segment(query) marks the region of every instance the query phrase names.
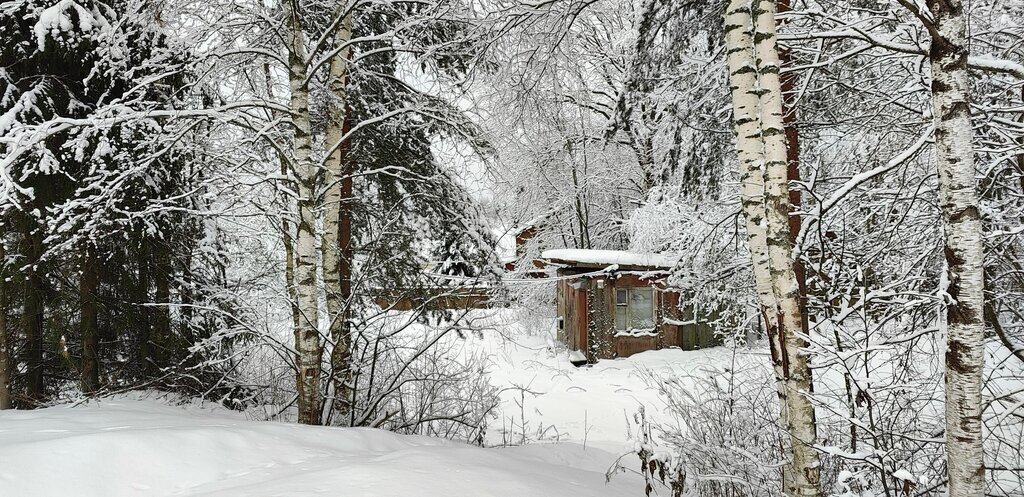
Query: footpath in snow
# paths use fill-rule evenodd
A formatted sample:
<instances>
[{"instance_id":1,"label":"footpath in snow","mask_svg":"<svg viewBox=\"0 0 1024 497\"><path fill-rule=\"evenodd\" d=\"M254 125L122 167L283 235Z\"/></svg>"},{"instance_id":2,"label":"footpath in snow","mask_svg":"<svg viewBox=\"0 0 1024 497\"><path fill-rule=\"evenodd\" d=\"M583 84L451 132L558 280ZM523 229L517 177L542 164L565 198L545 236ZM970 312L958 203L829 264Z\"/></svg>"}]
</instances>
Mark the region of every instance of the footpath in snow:
<instances>
[{"instance_id":1,"label":"footpath in snow","mask_svg":"<svg viewBox=\"0 0 1024 497\"><path fill-rule=\"evenodd\" d=\"M483 353L488 357L491 382L502 390L499 417L488 430L487 443L492 445L539 441L570 441L620 454L632 449L637 427L633 418L642 405L649 419L666 421L665 403L651 383L665 377L685 384L696 377L716 376L745 364L767 364L767 358L750 349L734 350L722 347L693 351L674 349L649 351L626 358L599 361L595 364L578 368L572 365L564 348L555 343L550 320L539 319L534 325L516 316L516 311L494 311L485 321L485 332L480 336L469 336L465 346L472 353Z\"/></svg>"}]
</instances>

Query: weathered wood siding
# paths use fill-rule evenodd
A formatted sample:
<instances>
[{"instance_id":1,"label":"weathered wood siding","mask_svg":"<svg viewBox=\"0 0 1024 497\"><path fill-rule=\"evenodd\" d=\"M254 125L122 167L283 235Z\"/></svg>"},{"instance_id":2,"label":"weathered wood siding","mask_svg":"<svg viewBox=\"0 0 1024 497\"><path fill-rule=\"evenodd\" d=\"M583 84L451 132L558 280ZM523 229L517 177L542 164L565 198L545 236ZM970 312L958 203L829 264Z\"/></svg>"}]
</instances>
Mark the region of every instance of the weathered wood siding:
<instances>
[{"instance_id":1,"label":"weathered wood siding","mask_svg":"<svg viewBox=\"0 0 1024 497\"><path fill-rule=\"evenodd\" d=\"M714 329L708 322L717 318L717 312L707 316L700 316L697 323L685 325L680 327L681 339L681 343L680 347L684 350L693 350L715 346L720 344L720 340L715 336ZM689 321L694 319L693 308L688 306L684 308L684 321Z\"/></svg>"},{"instance_id":2,"label":"weathered wood siding","mask_svg":"<svg viewBox=\"0 0 1024 497\"><path fill-rule=\"evenodd\" d=\"M557 338L574 350L586 351L588 345L586 329L587 325L587 291L585 287L577 289L582 280L558 280L557 285L557 296L556 300L557 310L557 315L562 321Z\"/></svg>"},{"instance_id":3,"label":"weathered wood siding","mask_svg":"<svg viewBox=\"0 0 1024 497\"><path fill-rule=\"evenodd\" d=\"M615 338L615 357L628 357L636 353L663 348L661 345L661 337L647 337L649 336L637 337L621 336Z\"/></svg>"},{"instance_id":4,"label":"weathered wood siding","mask_svg":"<svg viewBox=\"0 0 1024 497\"><path fill-rule=\"evenodd\" d=\"M578 350L584 353L590 361L620 357L627 357L640 352L670 347L678 347L685 350L690 350L718 345L713 328L708 322L715 319L716 315L704 316L695 320L692 307L684 305L680 310L680 293L655 284L654 303L659 334L655 336L617 336L614 326L615 300L615 288L652 287L651 281L632 274L610 278L560 279L556 286L557 316L563 320L557 338L572 350ZM666 319L689 323L683 325L667 324ZM604 280L604 288L599 288L599 281Z\"/></svg>"},{"instance_id":5,"label":"weathered wood siding","mask_svg":"<svg viewBox=\"0 0 1024 497\"><path fill-rule=\"evenodd\" d=\"M587 282L590 292L588 300L588 312L585 316L588 320L588 336L590 340L587 356L591 360L611 358L615 357L614 300L614 290L613 281L603 278L593 278ZM600 282L604 282L604 288L600 288Z\"/></svg>"},{"instance_id":6,"label":"weathered wood siding","mask_svg":"<svg viewBox=\"0 0 1024 497\"><path fill-rule=\"evenodd\" d=\"M558 280L556 283L556 335L559 342L565 344L573 350L574 340L569 329L566 325L567 291L565 287L565 280Z\"/></svg>"},{"instance_id":7,"label":"weathered wood siding","mask_svg":"<svg viewBox=\"0 0 1024 497\"><path fill-rule=\"evenodd\" d=\"M680 326L666 323L665 320L670 319L677 321L681 321L681 315L679 307L680 296L678 292L661 289L657 292L659 300L659 313L658 321L661 326L661 338L658 348L673 347L682 347L682 336Z\"/></svg>"}]
</instances>

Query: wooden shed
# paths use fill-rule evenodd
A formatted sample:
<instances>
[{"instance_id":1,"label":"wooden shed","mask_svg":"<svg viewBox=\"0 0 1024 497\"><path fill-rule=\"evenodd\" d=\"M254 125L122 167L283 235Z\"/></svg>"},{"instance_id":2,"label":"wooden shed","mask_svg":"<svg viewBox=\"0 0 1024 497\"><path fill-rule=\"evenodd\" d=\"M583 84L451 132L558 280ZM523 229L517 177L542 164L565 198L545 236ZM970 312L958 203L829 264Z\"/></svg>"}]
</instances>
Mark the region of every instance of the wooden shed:
<instances>
[{"instance_id":1,"label":"wooden shed","mask_svg":"<svg viewBox=\"0 0 1024 497\"><path fill-rule=\"evenodd\" d=\"M557 279L556 294L558 339L567 345L571 351L580 351L590 363L600 359L624 357L643 351L674 347L690 350L719 344L712 328L705 320L693 315L692 307L681 302L681 293L666 285L665 280L676 259L667 255L634 253L621 251L564 249L544 251L542 258L547 266L555 268Z\"/></svg>"}]
</instances>

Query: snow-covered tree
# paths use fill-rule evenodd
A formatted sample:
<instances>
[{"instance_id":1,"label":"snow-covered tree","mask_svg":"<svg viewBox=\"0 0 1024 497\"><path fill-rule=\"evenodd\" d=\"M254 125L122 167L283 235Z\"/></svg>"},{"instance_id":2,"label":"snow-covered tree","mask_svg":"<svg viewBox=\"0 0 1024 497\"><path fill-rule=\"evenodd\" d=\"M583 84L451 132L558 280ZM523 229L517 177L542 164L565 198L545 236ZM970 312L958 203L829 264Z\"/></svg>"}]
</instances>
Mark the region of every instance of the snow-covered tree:
<instances>
[{"instance_id":1,"label":"snow-covered tree","mask_svg":"<svg viewBox=\"0 0 1024 497\"><path fill-rule=\"evenodd\" d=\"M62 377L52 371L75 371L84 393L136 383L159 383L163 369L183 361L193 343L172 320L185 317L171 312L172 290L185 299L188 275L201 272L191 256L208 234L201 229L202 141L197 132L193 61L187 50L169 40L149 6L135 2L49 2L21 1L5 3L0 13L4 25L1 74L3 148L0 220L15 236L5 236L8 253L7 269L21 302L21 330L16 336L19 359L18 398L24 407L43 401L59 386L45 378Z\"/></svg>"}]
</instances>

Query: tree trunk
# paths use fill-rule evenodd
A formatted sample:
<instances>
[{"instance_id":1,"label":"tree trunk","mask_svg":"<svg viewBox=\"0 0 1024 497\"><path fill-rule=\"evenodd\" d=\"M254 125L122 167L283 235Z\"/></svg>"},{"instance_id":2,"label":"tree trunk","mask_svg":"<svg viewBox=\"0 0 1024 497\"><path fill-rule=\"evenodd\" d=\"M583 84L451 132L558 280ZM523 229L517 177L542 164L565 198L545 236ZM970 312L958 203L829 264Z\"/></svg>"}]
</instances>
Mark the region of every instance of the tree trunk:
<instances>
[{"instance_id":1,"label":"tree trunk","mask_svg":"<svg viewBox=\"0 0 1024 497\"><path fill-rule=\"evenodd\" d=\"M0 410L12 409L12 400L10 388L11 373L10 348L10 340L8 334L7 311L8 306L6 260L5 250L2 239L0 241Z\"/></svg>"},{"instance_id":2,"label":"tree trunk","mask_svg":"<svg viewBox=\"0 0 1024 497\"><path fill-rule=\"evenodd\" d=\"M783 97L782 105L787 149L787 174L789 182L801 181L800 160L800 148L799 133L797 127L797 113L798 101L796 73L792 71L780 72L780 84ZM794 258L793 262L795 275L798 283L802 316L802 331L807 334L809 330L809 316L807 312L807 296L806 269L800 259ZM801 230L801 219L799 215L789 215L790 243L795 244ZM793 67L790 49L779 46L778 52L782 69ZM798 212L802 204L800 189L791 188L789 192L789 200L793 210ZM777 5L777 12L782 13L791 11L791 0L778 0ZM777 24L780 28L785 24L782 20L777 19Z\"/></svg>"},{"instance_id":3,"label":"tree trunk","mask_svg":"<svg viewBox=\"0 0 1024 497\"><path fill-rule=\"evenodd\" d=\"M140 379L148 377L152 371L152 325L150 309L146 304L150 303L149 291L150 281L149 241L143 240L140 244L136 259L138 270L138 279L135 298L139 321L138 356L136 360L136 366Z\"/></svg>"},{"instance_id":4,"label":"tree trunk","mask_svg":"<svg viewBox=\"0 0 1024 497\"><path fill-rule=\"evenodd\" d=\"M42 270L40 261L43 251L43 239L40 228L36 226L30 226L25 235L26 255L29 262L24 287L22 324L23 332L27 345L25 359L27 373L26 390L26 396L29 402L41 401L44 396L43 365L44 303Z\"/></svg>"},{"instance_id":5,"label":"tree trunk","mask_svg":"<svg viewBox=\"0 0 1024 497\"><path fill-rule=\"evenodd\" d=\"M99 389L99 363L98 352L99 348L98 331L98 310L97 297L99 285L99 269L96 257L96 248L87 242L83 248L79 289L80 311L80 329L82 346L81 389L83 393L92 394Z\"/></svg>"},{"instance_id":6,"label":"tree trunk","mask_svg":"<svg viewBox=\"0 0 1024 497\"><path fill-rule=\"evenodd\" d=\"M172 334L171 330L170 301L170 280L173 273L169 248L164 241L155 243L153 251L154 255L153 273L155 288L155 303L159 305L152 310L153 322L152 350L155 366L168 364L167 352Z\"/></svg>"},{"instance_id":7,"label":"tree trunk","mask_svg":"<svg viewBox=\"0 0 1024 497\"><path fill-rule=\"evenodd\" d=\"M984 360L983 276L984 260L981 223L973 157L972 134L968 96L969 80L967 64L968 55L965 35L966 17L961 0L929 0L934 26L929 54L932 77L931 83L938 179L945 237L944 251L948 274L947 294L952 300L946 306L947 340L945 378L946 450L950 497L976 497L984 494L984 467L981 431L982 379Z\"/></svg>"},{"instance_id":8,"label":"tree trunk","mask_svg":"<svg viewBox=\"0 0 1024 497\"><path fill-rule=\"evenodd\" d=\"M352 32L352 17L343 12L346 6L342 4L340 15L344 15L335 32L335 48L344 47L330 61L328 88L334 100L330 110L325 142L326 187L324 205L324 237L322 243L323 271L331 341L333 345L331 353L331 376L335 400L330 403L344 423L349 417L352 402L350 357L351 353L352 236L353 167L347 156L350 144L342 142L343 137L352 128L347 101L347 89L349 78L349 61L352 50L348 45Z\"/></svg>"},{"instance_id":9,"label":"tree trunk","mask_svg":"<svg viewBox=\"0 0 1024 497\"><path fill-rule=\"evenodd\" d=\"M288 0L283 3L288 31L290 108L293 131L293 169L297 182L298 199L297 204L298 215L295 250L295 263L296 305L299 315L299 325L295 330L295 344L297 373L296 386L298 410L298 422L304 424L317 424L321 423L320 386L322 351L319 330L317 287L317 249L315 236L316 166L311 160L312 138L309 108L309 94L307 82L307 66L300 6L296 0Z\"/></svg>"},{"instance_id":10,"label":"tree trunk","mask_svg":"<svg viewBox=\"0 0 1024 497\"><path fill-rule=\"evenodd\" d=\"M786 383L787 425L792 441L793 459L791 469L790 487L785 489L788 495L811 496L821 495L819 455L813 446L817 437L815 410L807 395L814 390L809 359L803 351L808 345L805 335L807 324L799 280L797 276L798 264L794 257L790 219L792 211L788 181L790 174L789 152L786 141L782 90L780 76L782 62L778 54L774 0L760 0L754 18L754 36L760 94L760 121L765 154L765 208L772 283L778 308L776 315L779 325L778 341L783 353L784 375Z\"/></svg>"},{"instance_id":11,"label":"tree trunk","mask_svg":"<svg viewBox=\"0 0 1024 497\"><path fill-rule=\"evenodd\" d=\"M780 417L790 435L792 447L792 459L782 476L786 495L820 496L819 456L812 446L816 439L816 423L813 407L804 393L811 391L812 384L808 360L800 350L808 344L799 334L803 330L799 288L795 272L789 220L791 209L788 184L789 169L779 70L781 64L776 46L774 6L772 1L757 1L756 15L748 1L734 0L727 6L725 28L738 157L740 163L742 208L746 223L757 291L770 345L780 399Z\"/></svg>"},{"instance_id":12,"label":"tree trunk","mask_svg":"<svg viewBox=\"0 0 1024 497\"><path fill-rule=\"evenodd\" d=\"M294 239L290 222L287 215L282 215L280 227L285 254L285 275L286 291L289 298L293 329L297 329L299 325L299 315L295 290L294 245ZM264 64L264 75L269 99L274 99L273 84L269 64ZM280 172L283 179L288 177L288 159L279 151ZM291 198L289 193L284 192L280 195L284 212L291 212ZM276 119L276 112L271 113Z\"/></svg>"},{"instance_id":13,"label":"tree trunk","mask_svg":"<svg viewBox=\"0 0 1024 497\"><path fill-rule=\"evenodd\" d=\"M733 0L726 7L725 29L730 87L733 104L734 127L737 138L737 156L740 168L741 194L741 206L748 238L748 248L751 255L759 304L770 347L771 358L777 381L776 385L780 401L780 420L783 425L788 423L787 405L783 400L786 396L783 351L779 346L777 321L773 318L776 307L775 298L771 283L766 226L763 222L765 202L764 198L763 149L760 125L757 73L753 49L753 26L749 0ZM790 488L791 470L783 470L784 488Z\"/></svg>"}]
</instances>

